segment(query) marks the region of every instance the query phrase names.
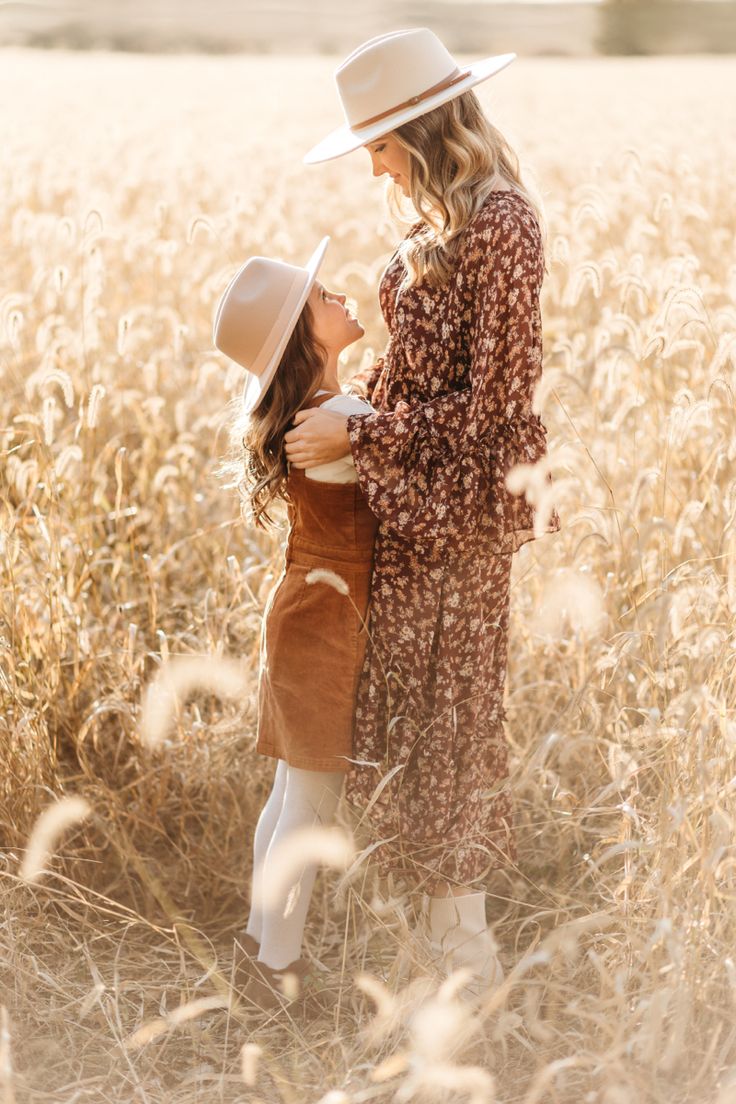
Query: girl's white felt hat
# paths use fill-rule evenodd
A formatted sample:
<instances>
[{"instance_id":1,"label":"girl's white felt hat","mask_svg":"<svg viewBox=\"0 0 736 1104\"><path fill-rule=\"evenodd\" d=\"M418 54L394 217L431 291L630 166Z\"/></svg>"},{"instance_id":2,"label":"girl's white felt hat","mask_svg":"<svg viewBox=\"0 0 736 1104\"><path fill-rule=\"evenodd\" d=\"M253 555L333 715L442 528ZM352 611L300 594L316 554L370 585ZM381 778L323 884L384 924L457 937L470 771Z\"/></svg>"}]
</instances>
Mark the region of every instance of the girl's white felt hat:
<instances>
[{"instance_id":1,"label":"girl's white felt hat","mask_svg":"<svg viewBox=\"0 0 736 1104\"><path fill-rule=\"evenodd\" d=\"M276 373L280 361L311 290L330 238L325 235L304 267L261 256L253 256L239 269L224 291L216 308L213 329L213 343L218 349L247 370L248 376L243 393L243 403L247 411L255 410L263 398Z\"/></svg>"},{"instance_id":2,"label":"girl's white felt hat","mask_svg":"<svg viewBox=\"0 0 736 1104\"><path fill-rule=\"evenodd\" d=\"M370 39L357 48L336 70L335 78L346 121L309 150L302 160L307 164L327 161L354 150L461 94L504 68L516 57L515 53L490 56L461 69L434 32L424 27L387 33Z\"/></svg>"}]
</instances>

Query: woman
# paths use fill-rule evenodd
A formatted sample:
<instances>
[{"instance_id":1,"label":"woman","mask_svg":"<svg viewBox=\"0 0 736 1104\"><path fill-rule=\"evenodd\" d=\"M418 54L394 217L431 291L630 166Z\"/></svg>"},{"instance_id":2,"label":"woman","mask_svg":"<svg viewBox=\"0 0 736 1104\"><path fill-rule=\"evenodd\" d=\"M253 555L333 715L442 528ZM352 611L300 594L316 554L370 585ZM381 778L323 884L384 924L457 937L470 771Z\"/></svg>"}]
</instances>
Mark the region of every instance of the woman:
<instances>
[{"instance_id":1,"label":"woman","mask_svg":"<svg viewBox=\"0 0 736 1104\"><path fill-rule=\"evenodd\" d=\"M372 38L347 58L335 75L347 121L306 155L307 164L327 160L363 146L370 152L374 176L388 172L422 217L411 227L382 276L378 295L390 338L385 353L363 379L364 393L379 412L358 418L313 410L299 413L285 439L288 461L305 470L351 448L360 487L380 523L375 550L368 646L356 701L355 761L344 785L348 801L362 807L372 798L371 826L381 843L373 852L381 874L400 873L426 889L421 905L433 948L448 952L447 965L469 965L481 984L497 975L481 883L489 871L516 860L503 723L511 562L514 551L535 535L533 506L508 491L503 480L513 464L537 462L546 455L546 429L531 405L543 364L539 294L545 268L538 213L520 178L517 159L499 131L485 117L471 86L501 70L515 55L487 58L462 71L432 32L424 28ZM557 532L561 520L551 505L541 531Z\"/></svg>"},{"instance_id":2,"label":"woman","mask_svg":"<svg viewBox=\"0 0 736 1104\"><path fill-rule=\"evenodd\" d=\"M290 523L283 570L266 603L261 634L256 751L277 760L272 789L253 833L253 888L277 885L285 842L302 828L331 822L351 759L355 691L366 645L366 616L377 522L358 486L349 447L331 462L304 471L287 468L283 437L295 413L307 407L364 415L374 409L362 399L344 394L338 380L338 356L366 332L347 306L345 295L331 292L315 277L329 241L325 237L305 268L262 257L249 258L230 282L217 305L213 337L215 346L247 370L249 379L242 398L237 400L231 425L232 458L222 466L242 494L245 511L254 524L264 529L275 521L274 508L285 505ZM278 986L288 972L304 980L308 962L299 955L317 866L306 859L267 909L260 893L254 893L246 929L237 937L235 975L241 994L260 1011L284 1002ZM306 1009L307 986L300 996Z\"/></svg>"}]
</instances>

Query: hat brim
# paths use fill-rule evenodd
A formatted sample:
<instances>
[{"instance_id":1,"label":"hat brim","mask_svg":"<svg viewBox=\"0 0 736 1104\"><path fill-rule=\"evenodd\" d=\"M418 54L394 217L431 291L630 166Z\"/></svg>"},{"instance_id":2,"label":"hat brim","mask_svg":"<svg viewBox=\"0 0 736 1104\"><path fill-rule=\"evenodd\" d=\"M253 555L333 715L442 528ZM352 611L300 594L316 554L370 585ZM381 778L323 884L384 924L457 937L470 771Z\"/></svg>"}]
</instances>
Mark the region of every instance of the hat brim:
<instances>
[{"instance_id":1,"label":"hat brim","mask_svg":"<svg viewBox=\"0 0 736 1104\"><path fill-rule=\"evenodd\" d=\"M297 286L288 320L283 327L277 343L270 355L268 367L258 376L252 375L243 389L243 405L247 413L254 411L263 399L273 380L286 347L313 286L317 272L324 257L331 236L326 235L319 243L305 266L305 275L303 284Z\"/></svg>"},{"instance_id":2,"label":"hat brim","mask_svg":"<svg viewBox=\"0 0 736 1104\"><path fill-rule=\"evenodd\" d=\"M339 157L383 136L402 124L430 111L464 92L508 66L516 57L515 52L489 57L473 63L467 76L462 80L415 105L403 109L357 132L346 123L335 129L309 150L303 158L304 164L316 164Z\"/></svg>"}]
</instances>

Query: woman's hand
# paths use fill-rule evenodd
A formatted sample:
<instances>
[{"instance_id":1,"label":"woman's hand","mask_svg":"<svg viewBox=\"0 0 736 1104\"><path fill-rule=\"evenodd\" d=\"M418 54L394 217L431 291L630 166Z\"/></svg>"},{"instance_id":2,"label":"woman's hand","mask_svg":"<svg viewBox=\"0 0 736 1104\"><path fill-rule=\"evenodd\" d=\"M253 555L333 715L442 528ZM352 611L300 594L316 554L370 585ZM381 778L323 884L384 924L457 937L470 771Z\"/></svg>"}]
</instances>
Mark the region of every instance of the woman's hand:
<instances>
[{"instance_id":1,"label":"woman's hand","mask_svg":"<svg viewBox=\"0 0 736 1104\"><path fill-rule=\"evenodd\" d=\"M287 460L296 468L307 469L329 462L350 454L351 450L346 424L348 415L322 410L317 407L296 412L293 421L295 428L285 434L284 439Z\"/></svg>"}]
</instances>

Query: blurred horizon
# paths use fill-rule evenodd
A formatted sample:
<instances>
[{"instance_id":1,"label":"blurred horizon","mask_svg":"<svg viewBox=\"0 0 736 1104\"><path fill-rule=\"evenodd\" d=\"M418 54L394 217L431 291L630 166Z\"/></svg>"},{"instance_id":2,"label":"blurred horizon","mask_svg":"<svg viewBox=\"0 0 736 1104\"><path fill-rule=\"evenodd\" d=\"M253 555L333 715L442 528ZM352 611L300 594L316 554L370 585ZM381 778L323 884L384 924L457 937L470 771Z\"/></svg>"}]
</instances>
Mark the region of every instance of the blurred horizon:
<instances>
[{"instance_id":1,"label":"blurred horizon","mask_svg":"<svg viewBox=\"0 0 736 1104\"><path fill-rule=\"evenodd\" d=\"M347 6L339 0L248 2L233 7L231 0L211 0L205 5L199 0L79 0L75 3L0 2L0 47L147 52L345 54L370 37L396 28L430 26L452 52L480 55L512 51L522 56L565 56L687 54L731 54L736 52L736 2L732 0L426 0L421 4L406 0Z\"/></svg>"}]
</instances>

